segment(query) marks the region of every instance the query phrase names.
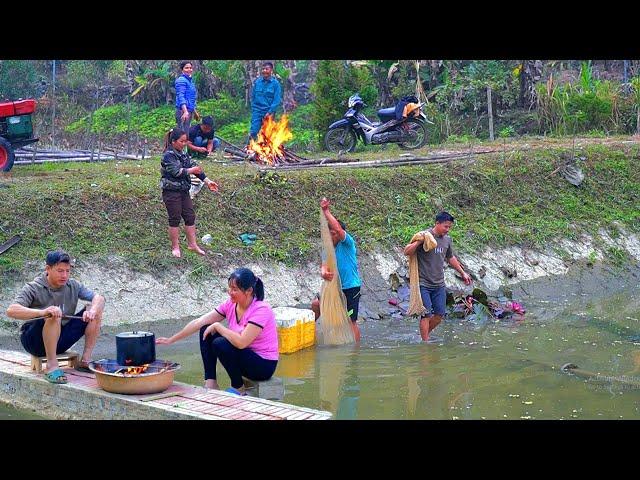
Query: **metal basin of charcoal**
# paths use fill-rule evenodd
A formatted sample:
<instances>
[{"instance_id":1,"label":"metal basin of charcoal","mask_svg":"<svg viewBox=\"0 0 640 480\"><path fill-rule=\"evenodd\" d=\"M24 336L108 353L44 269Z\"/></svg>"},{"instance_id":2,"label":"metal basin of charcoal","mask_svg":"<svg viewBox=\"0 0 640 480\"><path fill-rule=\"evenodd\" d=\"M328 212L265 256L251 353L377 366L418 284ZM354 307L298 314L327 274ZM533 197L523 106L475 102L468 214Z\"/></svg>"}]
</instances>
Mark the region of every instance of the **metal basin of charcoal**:
<instances>
[{"instance_id":1,"label":"metal basin of charcoal","mask_svg":"<svg viewBox=\"0 0 640 480\"><path fill-rule=\"evenodd\" d=\"M116 360L103 359L89 363L89 369L95 373L98 386L107 392L123 394L147 394L163 392L173 384L175 371L180 368L180 364L161 360L156 360L149 364L137 367L129 367L118 364Z\"/></svg>"}]
</instances>

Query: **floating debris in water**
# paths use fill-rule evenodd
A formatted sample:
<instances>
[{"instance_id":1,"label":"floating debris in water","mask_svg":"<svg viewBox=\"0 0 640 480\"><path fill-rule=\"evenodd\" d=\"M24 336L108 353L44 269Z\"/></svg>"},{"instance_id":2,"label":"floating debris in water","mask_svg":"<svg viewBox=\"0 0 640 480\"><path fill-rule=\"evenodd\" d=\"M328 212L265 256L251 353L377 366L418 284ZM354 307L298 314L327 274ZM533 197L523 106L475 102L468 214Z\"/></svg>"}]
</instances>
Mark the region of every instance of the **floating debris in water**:
<instances>
[{"instance_id":1,"label":"floating debris in water","mask_svg":"<svg viewBox=\"0 0 640 480\"><path fill-rule=\"evenodd\" d=\"M533 403L533 401L522 401L523 404L528 405L532 405Z\"/></svg>"},{"instance_id":2,"label":"floating debris in water","mask_svg":"<svg viewBox=\"0 0 640 480\"><path fill-rule=\"evenodd\" d=\"M507 396L514 398L518 398L521 396L518 394L510 394Z\"/></svg>"}]
</instances>

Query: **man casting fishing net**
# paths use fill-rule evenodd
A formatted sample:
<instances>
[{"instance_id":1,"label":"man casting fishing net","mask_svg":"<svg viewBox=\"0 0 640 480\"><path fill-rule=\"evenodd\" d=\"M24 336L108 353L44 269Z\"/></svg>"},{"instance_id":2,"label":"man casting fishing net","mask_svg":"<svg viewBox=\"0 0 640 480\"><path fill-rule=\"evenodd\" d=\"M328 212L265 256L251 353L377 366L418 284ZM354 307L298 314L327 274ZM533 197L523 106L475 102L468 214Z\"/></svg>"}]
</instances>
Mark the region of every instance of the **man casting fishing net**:
<instances>
[{"instance_id":1,"label":"man casting fishing net","mask_svg":"<svg viewBox=\"0 0 640 480\"><path fill-rule=\"evenodd\" d=\"M337 220L329 209L330 201L325 198L320 201L321 211L320 220L324 254L321 269L321 275L324 280L320 297L311 303L317 319L321 314L319 329L325 344L341 344L353 341L360 342L360 332L357 323L361 282L358 269L356 244L352 236L346 232L344 223ZM334 275L337 269L338 276Z\"/></svg>"}]
</instances>

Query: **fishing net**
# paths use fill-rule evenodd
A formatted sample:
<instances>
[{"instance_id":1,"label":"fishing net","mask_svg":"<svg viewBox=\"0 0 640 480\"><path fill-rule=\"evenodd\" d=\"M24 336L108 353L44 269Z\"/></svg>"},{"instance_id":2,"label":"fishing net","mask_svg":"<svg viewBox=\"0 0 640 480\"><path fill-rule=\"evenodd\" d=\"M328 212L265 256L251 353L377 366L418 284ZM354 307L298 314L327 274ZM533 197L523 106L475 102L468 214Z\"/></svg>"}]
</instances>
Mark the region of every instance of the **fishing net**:
<instances>
[{"instance_id":1,"label":"fishing net","mask_svg":"<svg viewBox=\"0 0 640 480\"><path fill-rule=\"evenodd\" d=\"M354 342L354 336L350 319L347 313L345 296L342 291L340 278L338 272L334 245L329 230L327 220L321 209L320 216L320 227L323 250L326 259L325 263L328 269L335 274L332 281L324 280L321 288L320 303L320 309L321 315L319 319L318 336L317 335L318 344L325 345L339 345Z\"/></svg>"}]
</instances>

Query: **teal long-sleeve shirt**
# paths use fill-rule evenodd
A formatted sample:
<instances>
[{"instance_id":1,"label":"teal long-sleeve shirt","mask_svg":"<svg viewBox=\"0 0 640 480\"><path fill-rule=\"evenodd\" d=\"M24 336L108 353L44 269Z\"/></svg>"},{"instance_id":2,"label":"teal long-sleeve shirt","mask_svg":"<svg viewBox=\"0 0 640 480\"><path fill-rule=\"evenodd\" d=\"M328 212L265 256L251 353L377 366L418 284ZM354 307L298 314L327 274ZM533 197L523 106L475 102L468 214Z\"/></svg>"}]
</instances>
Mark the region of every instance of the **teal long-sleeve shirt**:
<instances>
[{"instance_id":1,"label":"teal long-sleeve shirt","mask_svg":"<svg viewBox=\"0 0 640 480\"><path fill-rule=\"evenodd\" d=\"M252 110L262 111L268 113L275 114L277 108L280 106L282 98L281 93L281 87L278 81L273 76L266 82L263 77L261 77L255 81L253 87L251 105L252 103Z\"/></svg>"}]
</instances>

